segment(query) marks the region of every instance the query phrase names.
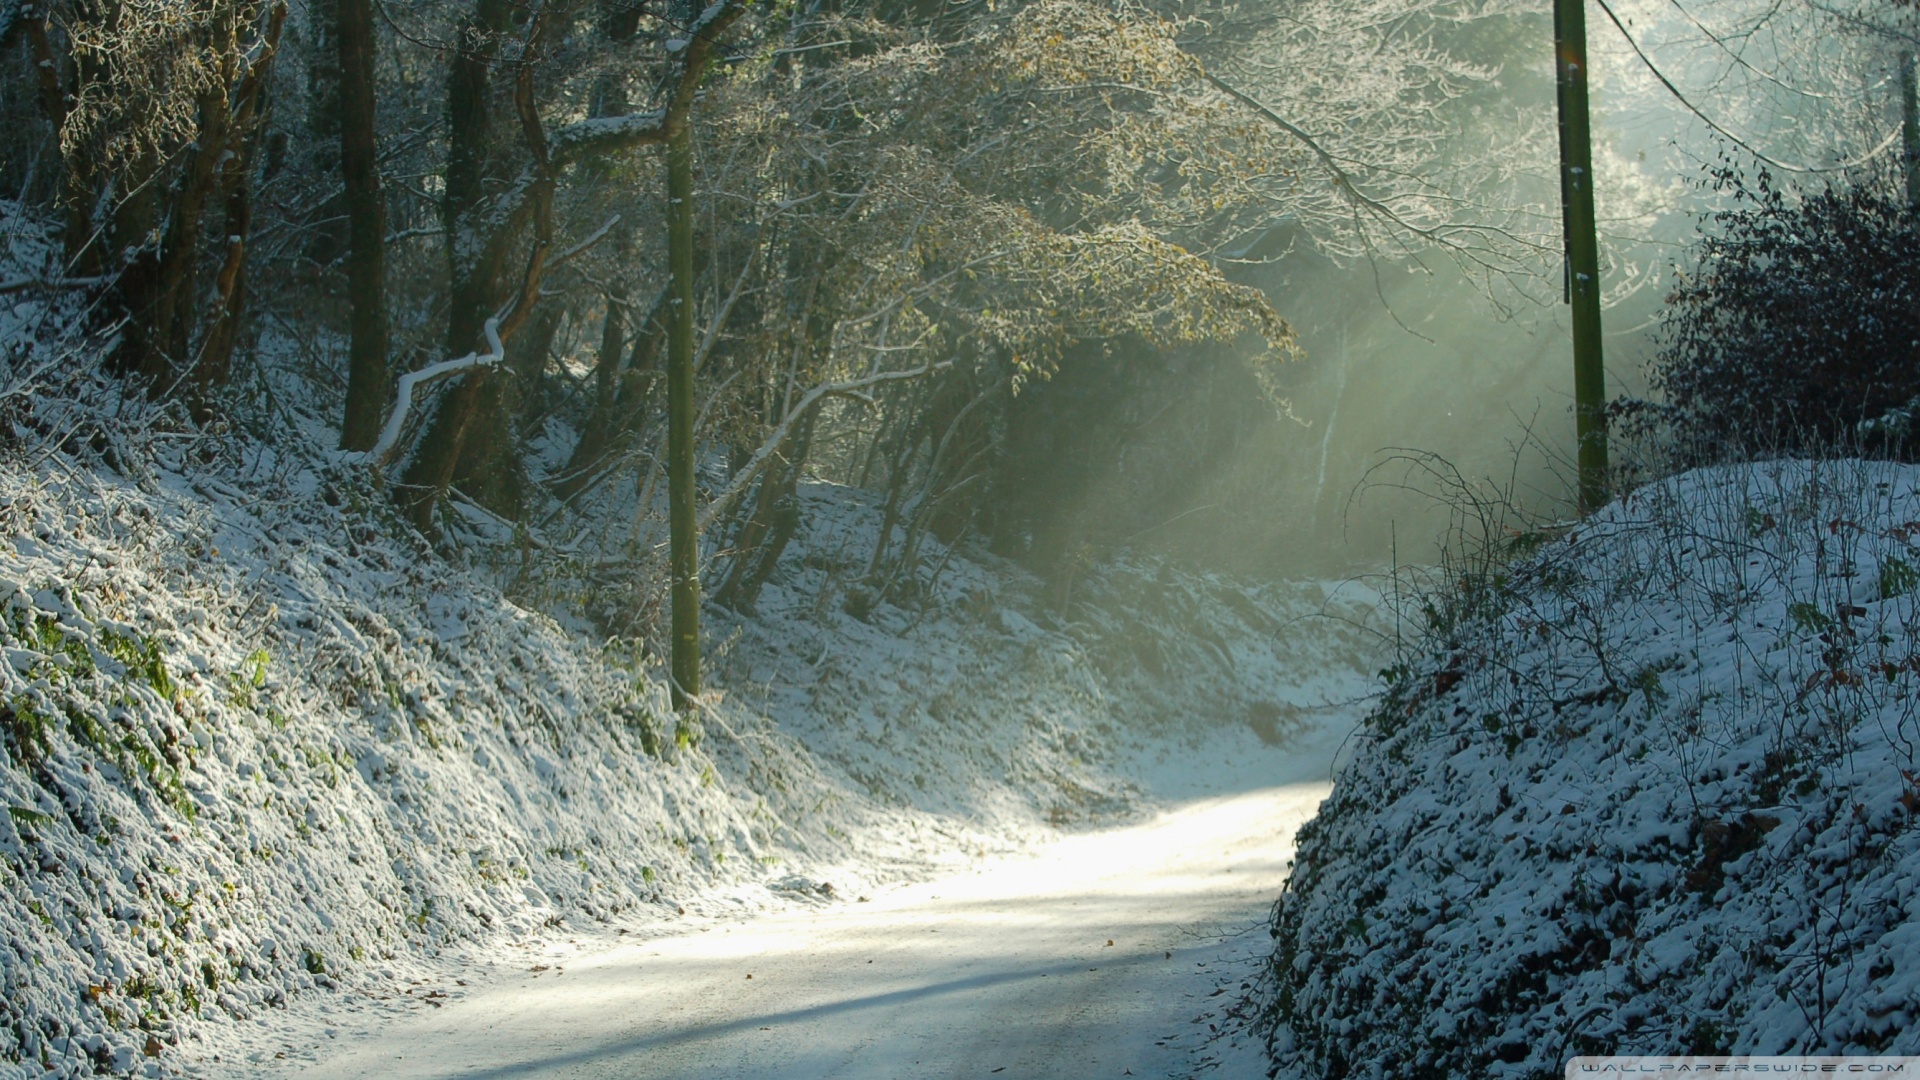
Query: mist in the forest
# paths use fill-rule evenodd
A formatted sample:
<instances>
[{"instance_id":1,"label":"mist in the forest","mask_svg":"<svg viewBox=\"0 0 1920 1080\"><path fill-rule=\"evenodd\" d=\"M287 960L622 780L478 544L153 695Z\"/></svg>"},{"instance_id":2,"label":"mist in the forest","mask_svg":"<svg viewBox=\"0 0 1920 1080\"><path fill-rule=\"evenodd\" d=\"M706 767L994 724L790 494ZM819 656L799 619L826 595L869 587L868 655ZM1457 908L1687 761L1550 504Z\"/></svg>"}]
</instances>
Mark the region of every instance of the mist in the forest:
<instances>
[{"instance_id":1,"label":"mist in the forest","mask_svg":"<svg viewBox=\"0 0 1920 1080\"><path fill-rule=\"evenodd\" d=\"M1557 252L1541 252L1534 278L1490 279L1441 250L1330 259L1298 239L1266 265L1239 268L1236 278L1259 286L1296 332L1303 354L1277 373L1287 413L1241 444L1189 503L1174 506L1159 539L1207 562L1288 573L1335 573L1433 560L1467 489L1477 498L1512 501L1516 520L1549 521L1572 514L1573 371L1567 307L1561 302ZM1692 244L1727 197L1711 183L1714 169L1731 166L1806 189L1839 182L1887 182L1889 133L1898 131L1898 89L1891 46L1868 33L1814 35L1782 16L1749 37L1770 67L1734 55L1706 32L1738 24L1740 4L1720 5L1614 4L1625 30L1591 8L1594 134L1607 304L1604 314L1608 396L1649 394L1647 365L1659 349L1661 311L1675 273L1687 270ZM1544 20L1519 18L1476 40L1502 74L1484 95L1551 123L1550 41ZM1508 124L1459 126L1447 156L1460 161L1516 152L1521 179L1511 189L1559 228L1551 141L1514 142ZM1615 436L1615 465L1631 465L1643 449ZM1697 20L1708 9L1725 21L1712 27Z\"/></svg>"}]
</instances>

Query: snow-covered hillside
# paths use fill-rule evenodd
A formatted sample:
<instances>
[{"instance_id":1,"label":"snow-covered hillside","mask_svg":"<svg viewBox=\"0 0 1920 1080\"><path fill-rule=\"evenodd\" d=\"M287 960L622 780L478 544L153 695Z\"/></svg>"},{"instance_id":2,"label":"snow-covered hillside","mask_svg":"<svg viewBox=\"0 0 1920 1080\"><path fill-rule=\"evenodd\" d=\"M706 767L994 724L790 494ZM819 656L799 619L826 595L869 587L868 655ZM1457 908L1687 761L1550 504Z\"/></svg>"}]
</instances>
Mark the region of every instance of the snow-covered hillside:
<instances>
[{"instance_id":1,"label":"snow-covered hillside","mask_svg":"<svg viewBox=\"0 0 1920 1080\"><path fill-rule=\"evenodd\" d=\"M199 1075L280 1053L291 1015L316 1032L347 1002L388 1009L460 995L459 965L669 931L682 917L855 900L870 890L1146 807L1139 778L1154 756L1206 735L1231 750L1283 732L1301 710L1352 695L1364 638L1323 619L1330 592L1318 585L1257 588L1145 566L1099 572L1106 607L1050 608L1039 585L1007 563L954 553L924 610L877 604L854 617L839 592L873 538L879 514L858 493L818 485L806 495L822 505L763 595L760 616L715 622L717 700L692 722L675 720L651 662L634 642L593 640L565 610L546 614L507 601L493 578L425 551L392 525L378 490L312 432L269 443L237 431L206 433L156 414L79 367L6 402L11 438L0 452L0 721L0 879L0 1076ZM1183 660L1152 674L1154 697L1131 694L1145 655ZM1339 675L1295 685L1284 673L1303 661L1340 666Z\"/></svg>"},{"instance_id":2,"label":"snow-covered hillside","mask_svg":"<svg viewBox=\"0 0 1920 1080\"><path fill-rule=\"evenodd\" d=\"M1920 536L1920 467L1845 461L1774 463L1696 471L1639 490L1507 570L1463 584L1437 611L1432 651L1403 667L1317 820L1302 831L1295 875L1276 909L1271 1048L1278 1076L1557 1076L1575 1053L1920 1053Z\"/></svg>"}]
</instances>

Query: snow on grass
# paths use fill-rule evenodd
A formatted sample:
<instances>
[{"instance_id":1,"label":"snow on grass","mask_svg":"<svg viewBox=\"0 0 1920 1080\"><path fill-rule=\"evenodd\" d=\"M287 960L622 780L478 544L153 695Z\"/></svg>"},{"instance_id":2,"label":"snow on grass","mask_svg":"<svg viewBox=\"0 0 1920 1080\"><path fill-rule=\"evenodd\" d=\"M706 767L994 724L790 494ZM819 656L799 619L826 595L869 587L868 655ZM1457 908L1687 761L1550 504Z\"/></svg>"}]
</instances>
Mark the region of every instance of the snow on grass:
<instances>
[{"instance_id":1,"label":"snow on grass","mask_svg":"<svg viewBox=\"0 0 1920 1080\"><path fill-rule=\"evenodd\" d=\"M51 334L8 357L34 376L0 398L0 881L0 1077L257 1075L281 1057L305 1059L338 1028L447 1002L487 977L718 917L843 901L1058 835L1058 830L1144 813L1154 780L1263 782L1256 748L1357 686L1354 670L1287 683L1285 669L1358 654L1363 634L1318 612L1364 617L1367 604L1314 585L1237 593L1231 583L1142 565L1111 570L1064 611L1014 566L929 543L923 597L906 608L883 598L850 615L845 599L878 534L878 511L857 491L809 485L810 519L749 619L713 611L716 701L685 722L670 713L654 660L639 643L588 636L592 620L548 582L549 611L509 600L485 556L449 562L396 526L382 492L333 453L321 409L265 355L242 389L268 403L247 427L207 433L125 393ZM1339 644L1303 647L1303 625ZM1186 657L1176 669L1140 657Z\"/></svg>"},{"instance_id":2,"label":"snow on grass","mask_svg":"<svg viewBox=\"0 0 1920 1080\"><path fill-rule=\"evenodd\" d=\"M806 523L749 617L709 609L714 693L696 717L674 718L650 651L594 629L660 603L659 557L643 484L602 484L547 537L455 499L444 518L454 557L424 549L366 473L335 452L339 342L263 315L259 347L236 371L227 420L203 430L98 373L102 344L80 334L86 292L27 289L0 308L0 1077L247 1075L310 1056L340 1029L443 1004L505 970L537 969L612 943L757 911L838 903L1090 825L1145 813L1156 791L1179 796L1281 783L1273 742L1360 692L1370 595L1316 584L1260 587L1141 563L1094 570L1065 603L1010 563L927 540L903 587L879 596L861 582L882 516L862 492L810 483ZM0 202L0 268L57 277L48 230Z\"/></svg>"},{"instance_id":3,"label":"snow on grass","mask_svg":"<svg viewBox=\"0 0 1920 1080\"><path fill-rule=\"evenodd\" d=\"M1920 613L1920 467L1838 460L1702 469L1641 489L1504 571L1466 579L1434 605L1429 651L1401 667L1318 818L1302 832L1295 874L1275 910L1270 1043L1278 1076L1559 1076L1568 1057L1583 1053L1916 1053L1920 1043Z\"/></svg>"},{"instance_id":4,"label":"snow on grass","mask_svg":"<svg viewBox=\"0 0 1920 1080\"><path fill-rule=\"evenodd\" d=\"M1369 627L1380 597L1362 586L1314 582L1260 583L1176 570L1151 560L1097 566L1064 601L1015 565L978 552L955 553L929 537L923 565L896 603L864 579L881 518L876 496L827 483L802 486L805 523L749 618L721 612L713 625L716 681L800 739L854 786L882 801L950 816L1054 827L1103 820L1141 808L1144 793L1173 798L1226 789L1219 761L1202 761L1202 746L1223 728L1273 746L1305 726L1314 712L1342 708L1367 691L1380 647ZM1235 780L1258 787L1280 782L1250 775ZM1169 753L1188 769L1167 768Z\"/></svg>"},{"instance_id":5,"label":"snow on grass","mask_svg":"<svg viewBox=\"0 0 1920 1080\"><path fill-rule=\"evenodd\" d=\"M337 488L302 471L276 472L270 450L196 440L157 449L154 469L139 480L78 467L58 452L0 470L1 715L7 759L0 771L0 871L15 902L0 906L6 992L0 1054L62 1075L169 1065L178 1041L256 1016L312 989L389 983L458 943L655 919L717 884L753 876L787 829L782 806L719 775L630 656L571 636L459 572L381 537L301 488ZM834 839L804 824L815 846L832 851ZM182 456L210 455L187 472Z\"/></svg>"}]
</instances>

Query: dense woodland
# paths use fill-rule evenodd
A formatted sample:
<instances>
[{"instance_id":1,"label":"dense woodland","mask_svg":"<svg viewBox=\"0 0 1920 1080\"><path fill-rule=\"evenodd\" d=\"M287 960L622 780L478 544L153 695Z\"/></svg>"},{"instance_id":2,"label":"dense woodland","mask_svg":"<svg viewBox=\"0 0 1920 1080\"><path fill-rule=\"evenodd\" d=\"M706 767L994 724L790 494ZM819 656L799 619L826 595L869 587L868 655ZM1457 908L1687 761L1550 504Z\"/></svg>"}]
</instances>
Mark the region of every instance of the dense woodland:
<instances>
[{"instance_id":1,"label":"dense woodland","mask_svg":"<svg viewBox=\"0 0 1920 1080\"><path fill-rule=\"evenodd\" d=\"M1500 85L1502 52L1541 33L1537 13L1441 0L1232 4L992 3L480 3L10 2L0 12L0 188L57 223L64 250L7 291L66 293L112 369L200 425L274 426L253 373L262 356L300 353L352 466L374 475L399 521L437 538L454 501L521 528L533 547L596 548L608 622L657 631L668 493L677 468L694 482L708 599L748 611L795 527L803 474L881 492L889 526L866 575L873 594L910 599L924 574L921 537L972 538L1055 576L1221 493L1204 479L1257 429L1286 417L1283 366L1298 353L1279 301L1249 283L1249 270L1295 251L1352 258L1444 249L1489 282L1533 272L1542 216L1493 206L1522 181L1551 117L1527 116ZM1500 129L1514 140L1496 153L1459 151L1461 131ZM669 448L670 411L690 417L688 443ZM1259 498L1224 493L1257 517Z\"/></svg>"},{"instance_id":2,"label":"dense woodland","mask_svg":"<svg viewBox=\"0 0 1920 1080\"><path fill-rule=\"evenodd\" d=\"M1920 601L1914 418L1920 415L1920 10L1905 0L1593 0L1381 0L225 0L0 0L0 639L0 877L0 1067L161 1075L305 991L386 987L455 945L658 926L742 883L827 904L850 865L896 881L980 844L1130 813L1148 800L1115 762L1153 738L1183 768L1199 738L1249 774L1303 731L1356 747L1275 912L1278 952L1233 1018L1263 1025L1275 1061L1327 1078L1403 1058L1407 1075L1559 1076L1563 1049L1908 1048L1920 1022L1913 945ZM1355 481L1437 490L1453 525L1435 566L1388 546L1366 600L1302 574L1294 525ZM1536 370L1465 363L1494 323L1566 372L1566 306L1577 296L1604 319L1614 401L1549 388L1530 425L1510 404ZM1460 368L1416 367L1373 337L1371 383L1302 347L1308 331L1360 313L1404 342L1454 345ZM1477 443L1516 442L1493 485L1399 437L1416 410ZM1336 414L1388 451L1395 477L1330 463ZM1591 67L1593 159L1566 158L1569 84ZM1575 415L1615 441L1610 473L1574 450ZM1582 254L1561 207L1573 186L1598 199ZM1555 43L1572 9L1588 11L1591 63ZM1498 424L1453 418L1468 398L1497 400ZM700 645L727 691L701 695Z\"/></svg>"},{"instance_id":3,"label":"dense woodland","mask_svg":"<svg viewBox=\"0 0 1920 1080\"><path fill-rule=\"evenodd\" d=\"M1301 354L1269 266L1319 259L1390 267L1448 261L1496 318L1557 301L1560 249L1546 72L1524 61L1552 40L1544 13L1524 4L1449 0L784 4L509 3L74 3L10 0L0 11L0 187L57 228L61 249L6 291L60 295L77 348L195 425L281 425L261 403L259 364L298 353L350 467L378 486L398 525L439 541L451 500L520 533L526 549L594 553L583 570L604 628L660 637L668 583L688 642L700 597L748 613L799 524L798 484L807 475L880 493L886 519L858 596L911 603L931 573L922 538L976 541L1061 583L1121 544L1177 548L1193 534L1160 528L1202 508L1214 546L1271 544L1286 509L1257 470L1225 468L1275 425L1315 423L1290 411L1286 366ZM1662 70L1610 7L1602 10L1675 112L1760 169L1772 219L1799 212L1776 194L1780 178L1873 191L1901 171L1890 138L1859 152L1886 123L1892 74L1909 43L1903 4L1869 4L1683 15L1712 59L1712 85ZM1614 296L1660 277L1633 253L1679 205L1655 166L1630 166L1603 141L1598 170ZM1670 343L1682 354L1717 333L1716 275L1675 291ZM1666 363L1654 383L1684 408L1692 377ZM1669 405L1624 405L1649 430L1673 421ZM1722 167L1711 199L1746 190Z\"/></svg>"}]
</instances>

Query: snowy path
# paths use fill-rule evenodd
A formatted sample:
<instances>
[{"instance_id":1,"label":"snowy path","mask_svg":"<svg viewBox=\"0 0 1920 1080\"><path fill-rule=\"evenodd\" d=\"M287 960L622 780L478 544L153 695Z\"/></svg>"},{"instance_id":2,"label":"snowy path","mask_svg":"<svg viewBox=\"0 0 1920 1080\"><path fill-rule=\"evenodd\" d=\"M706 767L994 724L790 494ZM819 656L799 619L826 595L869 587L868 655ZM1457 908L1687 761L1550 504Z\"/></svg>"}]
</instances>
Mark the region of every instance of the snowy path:
<instances>
[{"instance_id":1,"label":"snowy path","mask_svg":"<svg viewBox=\"0 0 1920 1080\"><path fill-rule=\"evenodd\" d=\"M504 979L440 1010L396 1024L297 1075L308 1078L664 1078L668 1077L887 1080L917 1077L1085 1078L1263 1074L1257 1048L1207 1036L1269 945L1262 921L1284 878L1295 832L1326 794L1326 749L1301 747L1284 772L1313 780L1191 802L1143 824L1065 838L1037 855L885 893L872 900L707 927Z\"/></svg>"}]
</instances>

